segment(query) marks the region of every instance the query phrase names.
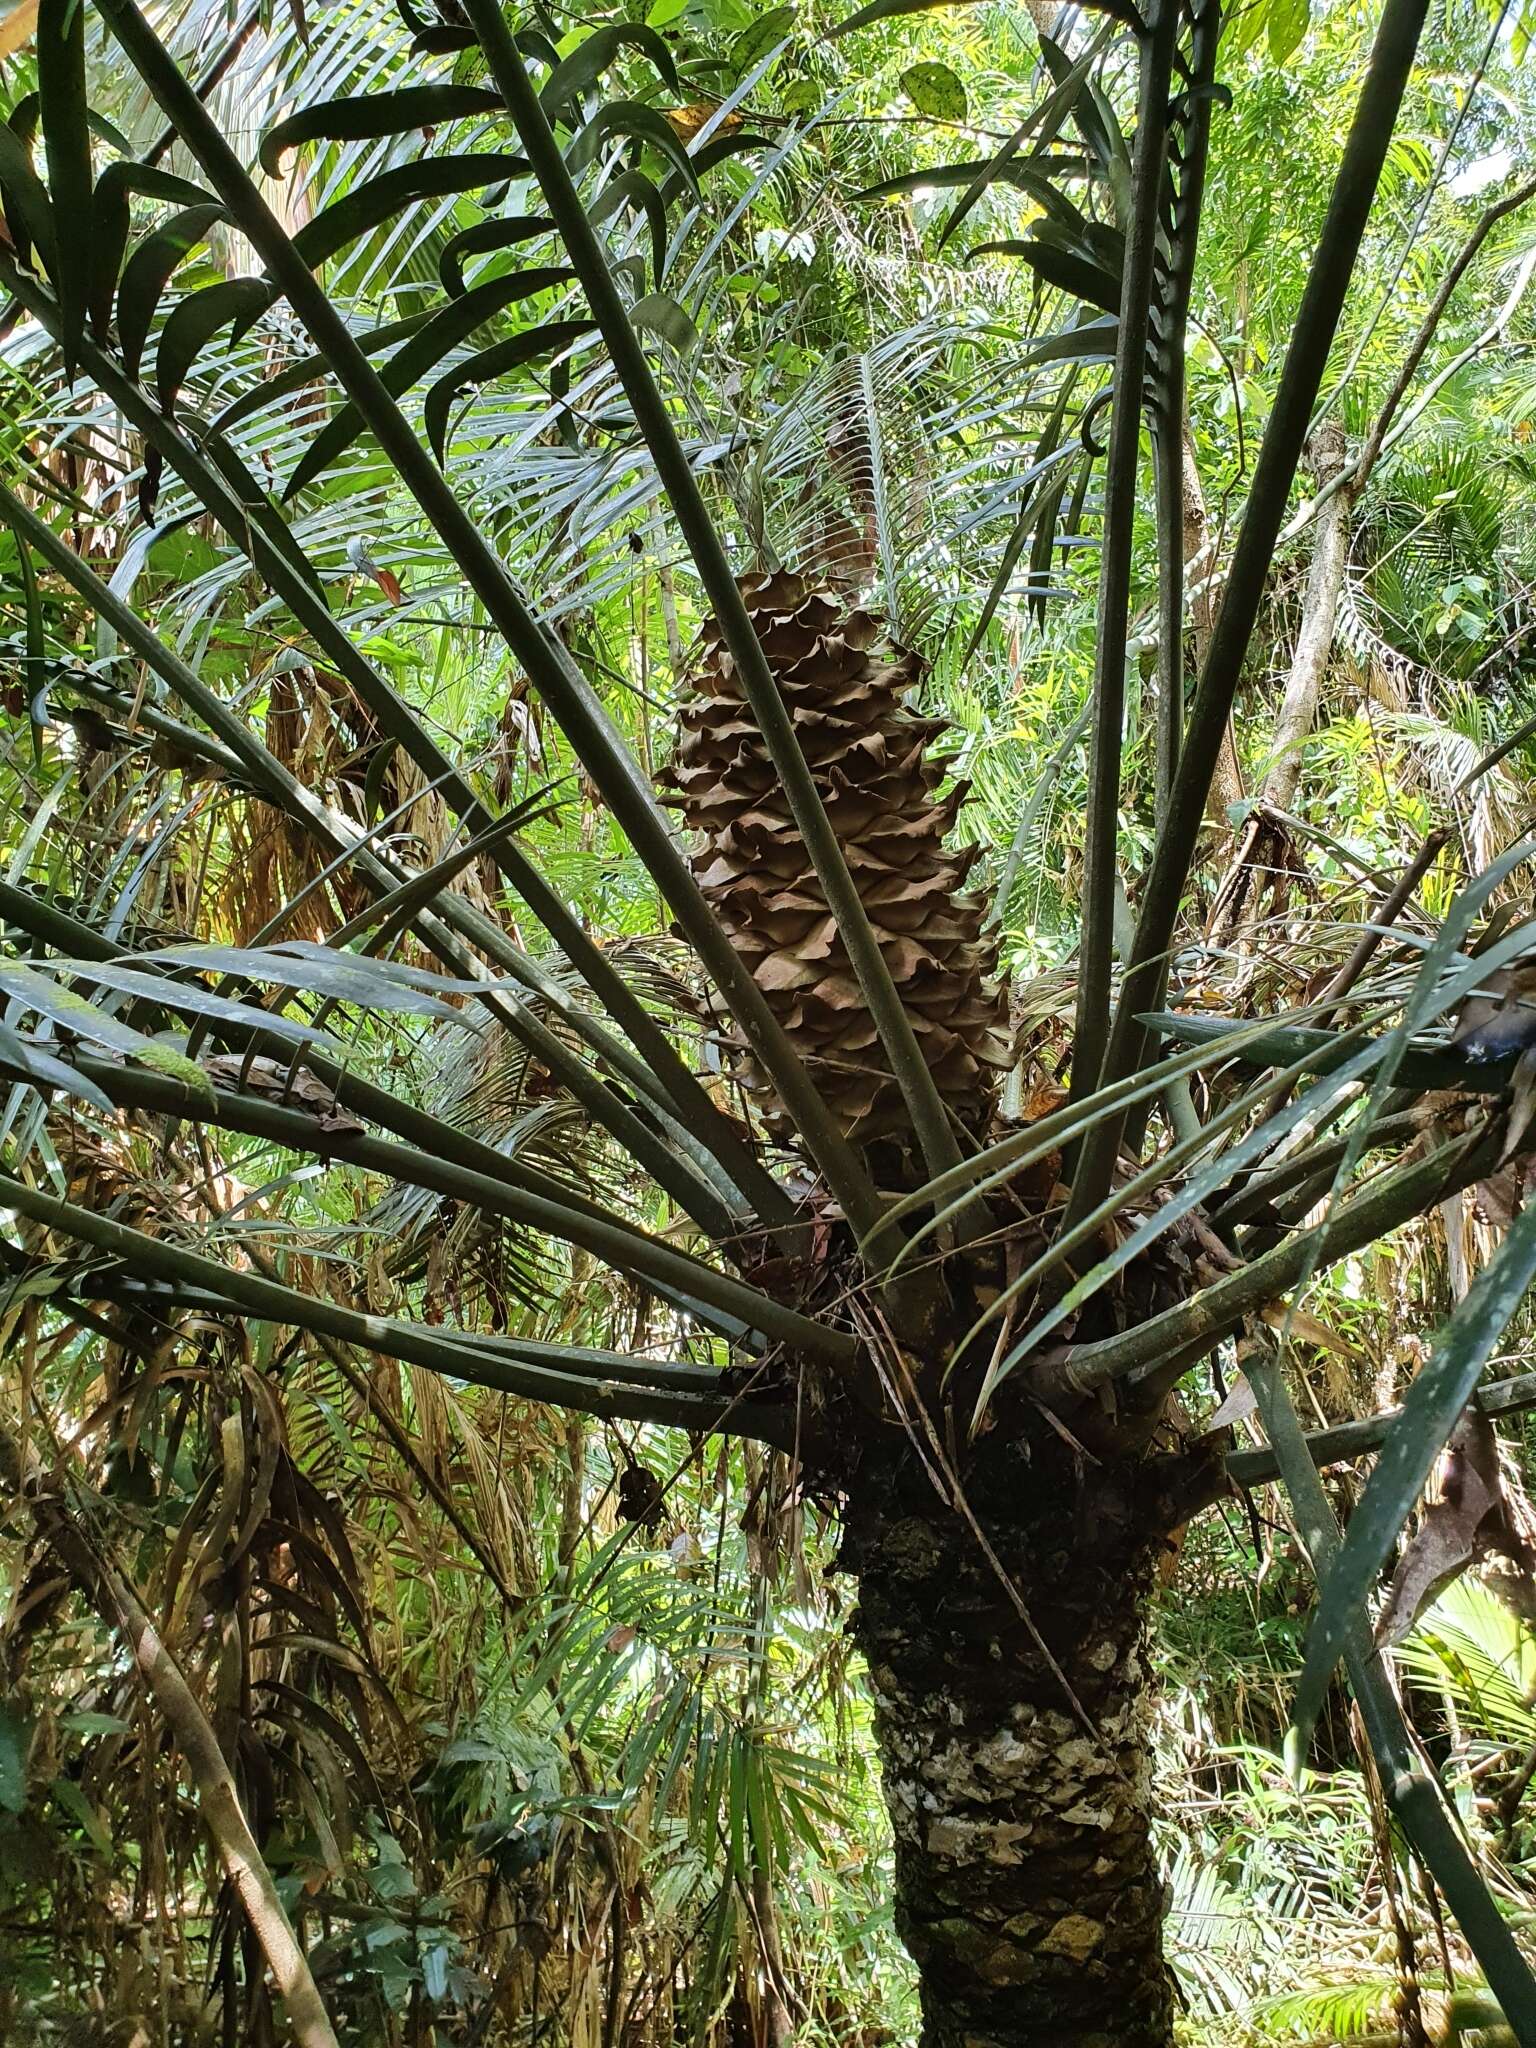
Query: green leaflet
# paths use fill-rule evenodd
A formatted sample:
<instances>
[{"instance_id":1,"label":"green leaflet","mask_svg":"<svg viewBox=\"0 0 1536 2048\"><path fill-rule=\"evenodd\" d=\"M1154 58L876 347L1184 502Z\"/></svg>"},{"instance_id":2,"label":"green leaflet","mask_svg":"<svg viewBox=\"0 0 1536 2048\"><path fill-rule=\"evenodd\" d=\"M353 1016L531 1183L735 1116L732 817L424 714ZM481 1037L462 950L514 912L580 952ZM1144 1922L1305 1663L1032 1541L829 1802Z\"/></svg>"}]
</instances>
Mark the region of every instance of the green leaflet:
<instances>
[{"instance_id":1,"label":"green leaflet","mask_svg":"<svg viewBox=\"0 0 1536 2048\"><path fill-rule=\"evenodd\" d=\"M30 147L12 124L0 124L0 194L3 198L5 224L20 261L25 263L35 246L51 276L58 261L54 252L53 214L48 195L33 166Z\"/></svg>"},{"instance_id":2,"label":"green leaflet","mask_svg":"<svg viewBox=\"0 0 1536 2048\"><path fill-rule=\"evenodd\" d=\"M656 109L631 100L604 105L573 140L567 152L567 164L574 175L595 160L605 139L612 133L625 134L652 147L666 157L689 190L697 192L697 168L670 125Z\"/></svg>"},{"instance_id":3,"label":"green leaflet","mask_svg":"<svg viewBox=\"0 0 1536 2048\"><path fill-rule=\"evenodd\" d=\"M1285 63L1304 39L1310 24L1310 0L1273 0L1267 14L1267 37L1270 53L1277 63Z\"/></svg>"},{"instance_id":4,"label":"green leaflet","mask_svg":"<svg viewBox=\"0 0 1536 2048\"><path fill-rule=\"evenodd\" d=\"M177 947L144 957L147 963L198 968L291 987L373 1009L402 1011L466 1024L463 1013L428 990L451 994L480 991L481 983L450 978L353 953L339 953L325 946L292 942L269 948L206 946Z\"/></svg>"},{"instance_id":5,"label":"green leaflet","mask_svg":"<svg viewBox=\"0 0 1536 2048\"><path fill-rule=\"evenodd\" d=\"M259 158L262 170L271 177L280 175L282 157L289 148L308 141L367 140L442 125L484 114L505 113L499 94L482 87L438 84L346 97L301 110L269 131L262 141Z\"/></svg>"},{"instance_id":6,"label":"green leaflet","mask_svg":"<svg viewBox=\"0 0 1536 2048\"><path fill-rule=\"evenodd\" d=\"M14 1815L21 1812L26 1803L27 1791L26 1763L32 1731L17 1702L7 1700L0 1704L0 1811Z\"/></svg>"},{"instance_id":7,"label":"green leaflet","mask_svg":"<svg viewBox=\"0 0 1536 2048\"><path fill-rule=\"evenodd\" d=\"M547 118L552 122L560 117L567 104L596 82L626 44L634 47L647 57L672 92L679 95L682 91L670 51L652 27L618 22L597 29L554 69L541 91L540 101Z\"/></svg>"},{"instance_id":8,"label":"green leaflet","mask_svg":"<svg viewBox=\"0 0 1536 2048\"><path fill-rule=\"evenodd\" d=\"M444 288L451 296L461 296L465 290L462 266L465 258L513 246L553 230L553 222L544 215L516 215L482 221L454 235L444 249L439 261L439 275Z\"/></svg>"},{"instance_id":9,"label":"green leaflet","mask_svg":"<svg viewBox=\"0 0 1536 2048\"><path fill-rule=\"evenodd\" d=\"M1294 1715L1298 1741L1305 1745L1352 1625L1366 1619L1368 1598L1377 1575L1476 1386L1486 1362L1536 1278L1536 1204L1527 1204L1450 1318L1428 1364L1409 1387L1400 1415L1391 1427L1361 1501L1350 1520L1339 1555L1321 1586L1319 1602L1310 1630Z\"/></svg>"},{"instance_id":10,"label":"green leaflet","mask_svg":"<svg viewBox=\"0 0 1536 2048\"><path fill-rule=\"evenodd\" d=\"M902 196L924 188L967 188L977 180L1008 183L1030 195L1049 211L1068 204L1052 181L1027 165L1012 161L991 164L975 161L925 168L895 176L853 193L853 200L867 202ZM1050 158L1051 171L1060 178L1085 178L1094 168L1087 157Z\"/></svg>"},{"instance_id":11,"label":"green leaflet","mask_svg":"<svg viewBox=\"0 0 1536 2048\"><path fill-rule=\"evenodd\" d=\"M1020 368L1058 360L1113 361L1118 316L1108 315L1046 337L1023 350L1017 360Z\"/></svg>"},{"instance_id":12,"label":"green leaflet","mask_svg":"<svg viewBox=\"0 0 1536 2048\"><path fill-rule=\"evenodd\" d=\"M51 267L62 319L61 341L66 368L71 368L83 339L97 253L94 226L90 125L86 102L84 51L84 0L40 0L36 44L40 115L54 219L67 230L56 237L56 263Z\"/></svg>"},{"instance_id":13,"label":"green leaflet","mask_svg":"<svg viewBox=\"0 0 1536 2048\"><path fill-rule=\"evenodd\" d=\"M110 327L113 303L129 237L131 218L130 195L164 199L185 207L214 207L219 217L228 217L213 195L188 179L128 160L108 165L97 182L93 201L98 257L92 282L90 317L97 341L105 341Z\"/></svg>"},{"instance_id":14,"label":"green leaflet","mask_svg":"<svg viewBox=\"0 0 1536 2048\"><path fill-rule=\"evenodd\" d=\"M446 465L446 441L449 415L456 396L469 386L481 384L521 366L537 356L562 350L595 328L596 322L590 318L549 323L488 347L436 380L424 401L424 419L428 440L440 464Z\"/></svg>"},{"instance_id":15,"label":"green leaflet","mask_svg":"<svg viewBox=\"0 0 1536 2048\"><path fill-rule=\"evenodd\" d=\"M733 77L743 78L759 60L793 31L797 17L796 7L789 5L781 5L770 9L737 33L730 46L727 60Z\"/></svg>"},{"instance_id":16,"label":"green leaflet","mask_svg":"<svg viewBox=\"0 0 1536 2048\"><path fill-rule=\"evenodd\" d=\"M115 1114L114 1105L100 1088L82 1075L70 1064L43 1050L6 1025L0 1023L0 1065L14 1070L35 1087L72 1095L110 1116Z\"/></svg>"},{"instance_id":17,"label":"green leaflet","mask_svg":"<svg viewBox=\"0 0 1536 2048\"><path fill-rule=\"evenodd\" d=\"M86 998L57 984L51 975L25 964L0 961L0 992L35 1013L69 1029L82 1038L97 1043L175 1079L211 1101L213 1086L201 1068L179 1051L144 1036L115 1017L100 1010Z\"/></svg>"},{"instance_id":18,"label":"green leaflet","mask_svg":"<svg viewBox=\"0 0 1536 2048\"><path fill-rule=\"evenodd\" d=\"M29 723L34 760L40 765L42 760L42 734L46 718L46 689L49 670L46 630L35 566L25 537L18 530L14 533L26 617L24 671Z\"/></svg>"},{"instance_id":19,"label":"green leaflet","mask_svg":"<svg viewBox=\"0 0 1536 2048\"><path fill-rule=\"evenodd\" d=\"M953 122L964 122L968 116L968 103L964 86L950 66L941 62L927 61L909 66L901 75L901 85L918 111L933 118Z\"/></svg>"},{"instance_id":20,"label":"green leaflet","mask_svg":"<svg viewBox=\"0 0 1536 2048\"><path fill-rule=\"evenodd\" d=\"M263 279L244 277L224 281L197 292L178 303L166 321L160 337L156 357L156 385L160 406L171 415L181 385L200 351L223 327L233 325L232 341L267 310L273 299L273 288Z\"/></svg>"},{"instance_id":21,"label":"green leaflet","mask_svg":"<svg viewBox=\"0 0 1536 2048\"><path fill-rule=\"evenodd\" d=\"M1182 1217L1196 1209L1235 1174L1269 1148L1278 1137L1304 1123L1336 1095L1341 1086L1368 1073L1383 1057L1380 1042L1372 1042L1349 1058L1338 1071L1290 1103L1274 1117L1262 1121L1189 1179L1075 1283L1012 1344L1005 1356L989 1367L974 1411L978 1421L993 1391L1056 1327ZM1016 1291L1020 1294L1064 1258L1077 1243L1090 1242L1124 1196L1118 1191L1073 1230L1062 1235L1017 1282L1012 1282L987 1313L990 1318Z\"/></svg>"},{"instance_id":22,"label":"green leaflet","mask_svg":"<svg viewBox=\"0 0 1536 2048\"><path fill-rule=\"evenodd\" d=\"M638 331L649 330L661 336L680 354L689 352L698 342L698 332L690 316L676 300L661 292L652 292L639 300L630 311L631 325Z\"/></svg>"},{"instance_id":23,"label":"green leaflet","mask_svg":"<svg viewBox=\"0 0 1536 2048\"><path fill-rule=\"evenodd\" d=\"M228 217L221 203L214 201L187 208L148 236L134 251L124 267L117 294L118 326L122 363L129 377L137 378L150 327L164 290L178 266L217 221Z\"/></svg>"},{"instance_id":24,"label":"green leaflet","mask_svg":"<svg viewBox=\"0 0 1536 2048\"><path fill-rule=\"evenodd\" d=\"M303 357L250 387L221 411L209 429L210 436L224 433L271 402L328 375L328 361L322 354L314 353ZM384 325L357 338L357 345L366 356L376 354L422 328L432 316L430 309Z\"/></svg>"},{"instance_id":25,"label":"green leaflet","mask_svg":"<svg viewBox=\"0 0 1536 2048\"><path fill-rule=\"evenodd\" d=\"M988 254L1004 254L1023 260L1044 283L1058 288L1109 313L1118 315L1120 289L1119 278L1082 257L1038 237L985 242L968 252L971 259Z\"/></svg>"},{"instance_id":26,"label":"green leaflet","mask_svg":"<svg viewBox=\"0 0 1536 2048\"><path fill-rule=\"evenodd\" d=\"M564 268L540 267L480 284L436 311L382 368L379 376L392 397L399 397L455 347L511 303L570 282L573 273ZM314 441L282 492L285 499L291 498L326 471L363 429L362 417L354 403L348 402Z\"/></svg>"},{"instance_id":27,"label":"green leaflet","mask_svg":"<svg viewBox=\"0 0 1536 2048\"><path fill-rule=\"evenodd\" d=\"M957 4L957 0L869 0L869 3L833 26L828 32L829 38L836 38L877 22L933 10L940 6Z\"/></svg>"},{"instance_id":28,"label":"green leaflet","mask_svg":"<svg viewBox=\"0 0 1536 2048\"><path fill-rule=\"evenodd\" d=\"M326 208L293 236L294 247L312 269L417 199L483 191L486 187L526 174L530 166L522 156L459 154L427 158L371 177Z\"/></svg>"},{"instance_id":29,"label":"green leaflet","mask_svg":"<svg viewBox=\"0 0 1536 2048\"><path fill-rule=\"evenodd\" d=\"M88 961L49 961L39 970L76 975L137 999L248 1030L263 1031L299 1044L319 1045L338 1055L342 1050L327 1033L274 1012L214 994L201 987L163 978L126 965Z\"/></svg>"},{"instance_id":30,"label":"green leaflet","mask_svg":"<svg viewBox=\"0 0 1536 2048\"><path fill-rule=\"evenodd\" d=\"M659 285L666 266L667 236L666 207L655 184L639 170L630 170L620 174L607 185L589 210L589 219L595 228L623 205L630 205L644 212L649 223L652 245L652 280Z\"/></svg>"}]
</instances>

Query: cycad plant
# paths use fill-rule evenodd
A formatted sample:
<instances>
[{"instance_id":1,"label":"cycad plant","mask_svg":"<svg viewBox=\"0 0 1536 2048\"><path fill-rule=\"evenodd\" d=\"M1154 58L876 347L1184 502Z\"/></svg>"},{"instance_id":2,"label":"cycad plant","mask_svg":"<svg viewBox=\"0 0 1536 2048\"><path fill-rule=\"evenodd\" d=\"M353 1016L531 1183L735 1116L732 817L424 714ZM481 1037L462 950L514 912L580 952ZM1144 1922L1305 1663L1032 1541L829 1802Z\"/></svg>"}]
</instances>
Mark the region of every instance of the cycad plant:
<instances>
[{"instance_id":1,"label":"cycad plant","mask_svg":"<svg viewBox=\"0 0 1536 2048\"><path fill-rule=\"evenodd\" d=\"M98 868L124 827L90 761L129 762L158 811L136 876L188 831L210 782L240 798L250 832L289 849L272 915L232 946L185 873L136 935L117 891L69 886L90 861L38 803L0 909L20 945L4 962L7 1268L95 1317L278 1330L586 1414L757 1439L841 1514L895 1832L897 1922L920 1972L926 2048L1168 2048L1174 2017L1148 1811L1146 1596L1171 1534L1226 1487L1225 1437L1187 1440L1178 1384L1235 1336L1273 1446L1248 1479L1283 1477L1325 1590L1298 1717L1306 1724L1342 1655L1400 1824L1441 1884L1519 2040L1536 2042L1536 1987L1411 1744L1362 1620L1367 1592L1536 1265L1536 1223L1521 1215L1398 1415L1348 1442L1385 1451L1343 1547L1281 1379L1269 1330L1292 1291L1499 1163L1513 1055L1481 1064L1409 1043L1531 943L1522 923L1470 959L1472 927L1525 848L1467 886L1397 999L1340 1028L1348 978L1298 1021L1198 1024L1163 1007L1201 823L1304 441L1425 17L1425 0L1386 0L1198 677L1183 678L1183 362L1221 30L1215 0L1111 6L1069 46L1047 40L1044 96L997 156L927 174L968 213L989 184L1024 191L1042 212L1014 253L1076 310L1019 352L1015 373L1067 364L1006 551L1050 573L1057 523L1084 514L1058 453L1102 461L1097 655L1070 1088L999 1121L1009 1022L927 718L913 701L922 665L866 600L881 534L796 562L732 543L736 449L692 434L682 367L695 327L672 285L708 179L782 144L678 69L663 29L618 19L558 48L542 9L513 20L492 0L415 10L355 91L315 95L251 144L268 179L294 149L388 138L391 161L278 217L244 155L135 0L40 0L36 82L0 127L1 283L57 353L86 427L51 450L21 429L2 495L19 632L12 723L39 736L73 705ZM579 1250L667 1303L680 1356L624 1355L444 1318L460 1295L433 1284L430 1313L382 1313L378 1275L124 1202L104 1174L113 1141L148 1121L166 1144L234 1132L266 1142L294 1173L329 1162ZM443 570L505 650L512 683L499 760L551 729L666 906L715 1054L574 915L538 858L540 801L497 804L498 775L405 700L387 627L400 569L354 530L341 565L325 534L362 474L394 504L408 493ZM663 783L615 725L604 655L576 606L544 607L502 551L516 438L542 490L568 457L686 547L709 620L691 657L676 758ZM254 1788L127 1580L18 1436L0 1449L63 1568L124 1634L187 1762L213 1839L302 2041L335 2037L248 1817ZM337 1019L399 1013L507 1035L527 1088L569 1101L646 1198L619 1211L554 1153L445 1121L393 1083L383 1026L350 1058ZM133 599L152 544L118 545L131 513L80 471L80 450L110 431L141 452L140 516L217 546L258 585L290 679L283 717L250 693L254 652L207 630L174 647ZM1117 876L1132 549L1146 423L1158 538L1159 835L1144 873ZM393 318L361 330L328 284L405 217L417 225ZM118 65L139 80L171 145L134 153L90 101ZM1139 83L1128 143L1095 74L1107 51L1130 56ZM213 234L245 269L166 296L180 265ZM374 632L352 632L332 602L348 574L385 593ZM655 72L679 107L605 90L614 68ZM582 505L549 487L548 518L579 553ZM1434 1088L1441 1144L1417 1143L1414 1103ZM71 1171L65 1134L97 1144L93 1176ZM1136 921L1114 976L1117 885ZM880 527L881 479L849 506ZM911 10L878 0L844 28Z\"/></svg>"}]
</instances>

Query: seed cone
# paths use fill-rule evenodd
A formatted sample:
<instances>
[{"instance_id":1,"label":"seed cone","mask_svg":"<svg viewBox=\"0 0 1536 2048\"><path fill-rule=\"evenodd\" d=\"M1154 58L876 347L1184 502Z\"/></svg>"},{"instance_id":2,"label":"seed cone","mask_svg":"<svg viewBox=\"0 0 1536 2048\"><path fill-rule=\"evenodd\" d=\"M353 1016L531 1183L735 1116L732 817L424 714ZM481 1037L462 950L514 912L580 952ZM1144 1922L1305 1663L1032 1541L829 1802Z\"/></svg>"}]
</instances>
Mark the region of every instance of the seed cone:
<instances>
[{"instance_id":1,"label":"seed cone","mask_svg":"<svg viewBox=\"0 0 1536 2048\"><path fill-rule=\"evenodd\" d=\"M945 721L910 713L901 698L922 674L918 656L890 644L876 618L786 571L742 580L742 595L939 1092L959 1125L979 1132L991 1116L999 1073L1009 1063L1005 999L991 979L996 948L981 938L982 905L962 888L978 849L944 847L965 790L934 798L944 768L928 752ZM847 1135L885 1156L905 1154L909 1119L856 978L716 621L708 619L676 755L667 773L688 825L702 836L693 863L701 887ZM738 1044L734 1067L777 1133L793 1137L764 1079Z\"/></svg>"}]
</instances>

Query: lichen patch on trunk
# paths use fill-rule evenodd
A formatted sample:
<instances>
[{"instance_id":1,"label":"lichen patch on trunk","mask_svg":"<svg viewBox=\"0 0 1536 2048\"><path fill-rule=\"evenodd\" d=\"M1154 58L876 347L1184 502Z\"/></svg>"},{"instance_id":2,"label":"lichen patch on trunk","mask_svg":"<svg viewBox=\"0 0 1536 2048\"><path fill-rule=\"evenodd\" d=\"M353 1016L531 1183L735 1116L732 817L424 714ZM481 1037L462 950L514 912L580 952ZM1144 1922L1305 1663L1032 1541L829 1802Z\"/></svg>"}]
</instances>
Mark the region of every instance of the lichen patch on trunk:
<instances>
[{"instance_id":1,"label":"lichen patch on trunk","mask_svg":"<svg viewBox=\"0 0 1536 2048\"><path fill-rule=\"evenodd\" d=\"M897 1859L897 1924L921 1969L926 2048L1170 2048L1173 2004L1161 1947L1165 1895L1151 1847L1144 1604L1152 1563L1145 1535L1111 1515L1085 1519L1063 1511L1084 1482L1065 1469L1055 1483L1000 1490L1009 1512L988 1514L984 1527L1063 1674L1053 1671L963 1519L896 1480L866 1520L855 1510L850 1555L860 1577L855 1631L868 1661ZM1028 1503L1035 1520L1013 1520Z\"/></svg>"}]
</instances>

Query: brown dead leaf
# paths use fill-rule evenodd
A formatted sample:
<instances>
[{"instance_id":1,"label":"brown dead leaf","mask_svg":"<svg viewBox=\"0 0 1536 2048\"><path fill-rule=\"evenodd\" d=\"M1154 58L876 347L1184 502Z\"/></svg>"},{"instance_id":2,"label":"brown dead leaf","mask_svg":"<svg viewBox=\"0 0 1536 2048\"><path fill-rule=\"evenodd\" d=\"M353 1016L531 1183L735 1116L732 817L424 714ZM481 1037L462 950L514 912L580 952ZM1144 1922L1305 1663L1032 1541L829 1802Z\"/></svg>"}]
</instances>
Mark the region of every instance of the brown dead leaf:
<instances>
[{"instance_id":1,"label":"brown dead leaf","mask_svg":"<svg viewBox=\"0 0 1536 2048\"><path fill-rule=\"evenodd\" d=\"M36 29L39 10L39 0L16 0L16 4L0 12L0 60L12 56L32 39Z\"/></svg>"},{"instance_id":2,"label":"brown dead leaf","mask_svg":"<svg viewBox=\"0 0 1536 2048\"><path fill-rule=\"evenodd\" d=\"M233 1053L208 1056L199 1063L217 1086L254 1095L303 1111L313 1118L318 1129L334 1136L364 1133L367 1125L339 1105L333 1091L307 1068L294 1068L266 1056L247 1059L242 1055Z\"/></svg>"},{"instance_id":3,"label":"brown dead leaf","mask_svg":"<svg viewBox=\"0 0 1536 2048\"><path fill-rule=\"evenodd\" d=\"M1490 1419L1474 1405L1464 1413L1442 1456L1438 1497L1426 1510L1419 1529L1402 1551L1378 1625L1378 1641L1391 1645L1407 1635L1433 1599L1469 1567L1496 1553L1515 1567L1513 1574L1501 1574L1500 1591L1507 1598L1514 1591L1517 1605L1527 1613L1536 1597L1531 1549L1516 1526L1503 1490L1496 1436Z\"/></svg>"}]
</instances>

